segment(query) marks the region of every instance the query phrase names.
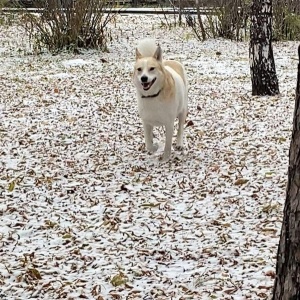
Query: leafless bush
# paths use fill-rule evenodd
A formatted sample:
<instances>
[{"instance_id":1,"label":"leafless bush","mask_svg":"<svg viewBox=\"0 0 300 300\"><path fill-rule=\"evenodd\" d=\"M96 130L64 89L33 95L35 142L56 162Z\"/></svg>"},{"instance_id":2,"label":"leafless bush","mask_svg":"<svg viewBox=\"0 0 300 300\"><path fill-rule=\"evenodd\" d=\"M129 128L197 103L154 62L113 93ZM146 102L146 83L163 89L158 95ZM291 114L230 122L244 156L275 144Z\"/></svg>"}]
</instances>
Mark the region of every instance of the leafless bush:
<instances>
[{"instance_id":1,"label":"leafless bush","mask_svg":"<svg viewBox=\"0 0 300 300\"><path fill-rule=\"evenodd\" d=\"M11 26L11 25L16 23L19 19L13 13L5 12L1 9L8 7L12 5L11 1L7 0L0 0L0 26Z\"/></svg>"},{"instance_id":2,"label":"leafless bush","mask_svg":"<svg viewBox=\"0 0 300 300\"><path fill-rule=\"evenodd\" d=\"M6 6L8 2L8 0L0 0L0 8L2 8Z\"/></svg>"},{"instance_id":3,"label":"leafless bush","mask_svg":"<svg viewBox=\"0 0 300 300\"><path fill-rule=\"evenodd\" d=\"M276 40L300 40L300 1L289 0L283 1L279 0L275 0L273 3L273 20L274 30L273 35Z\"/></svg>"},{"instance_id":4,"label":"leafless bush","mask_svg":"<svg viewBox=\"0 0 300 300\"><path fill-rule=\"evenodd\" d=\"M214 6L206 6L208 1L202 0L198 0L196 3L196 16L192 16L187 8L184 10L188 25L192 28L199 40L204 40L207 38L214 38L221 37L231 39L240 40L246 35L245 31L247 27L247 23L250 9L250 2L246 0L221 0L217 2L214 2Z\"/></svg>"},{"instance_id":5,"label":"leafless bush","mask_svg":"<svg viewBox=\"0 0 300 300\"><path fill-rule=\"evenodd\" d=\"M0 25L2 25L2 20L4 13L3 15L2 8L6 6L7 6L8 0L0 0Z\"/></svg>"},{"instance_id":6,"label":"leafless bush","mask_svg":"<svg viewBox=\"0 0 300 300\"><path fill-rule=\"evenodd\" d=\"M36 0L33 5L34 6L42 9L42 14L33 14L28 9L24 15L24 25L26 30L30 37L35 49L47 48L53 52L65 49L92 48L99 48L103 50L107 50L107 41L111 37L108 28L108 24L114 19L115 14L109 9L113 7L113 3L110 4L105 0L43 0ZM107 12L104 11L106 8Z\"/></svg>"},{"instance_id":7,"label":"leafless bush","mask_svg":"<svg viewBox=\"0 0 300 300\"><path fill-rule=\"evenodd\" d=\"M227 1L222 1L221 7L215 9L217 19L213 27L215 29L215 33L217 37L221 37L230 39L235 40L239 40L243 38L242 30L246 28L250 9L249 3L247 1L237 0L231 0Z\"/></svg>"},{"instance_id":8,"label":"leafless bush","mask_svg":"<svg viewBox=\"0 0 300 300\"><path fill-rule=\"evenodd\" d=\"M241 40L249 35L249 16L251 8L252 0L223 0L207 2L206 0L195 0L197 12L196 16L190 15L188 9L183 9L189 26L190 25L198 39L203 40L209 37L214 38L221 37L230 39ZM290 0L273 0L273 37L278 40L300 40L300 1ZM206 6L210 4L213 6Z\"/></svg>"}]
</instances>

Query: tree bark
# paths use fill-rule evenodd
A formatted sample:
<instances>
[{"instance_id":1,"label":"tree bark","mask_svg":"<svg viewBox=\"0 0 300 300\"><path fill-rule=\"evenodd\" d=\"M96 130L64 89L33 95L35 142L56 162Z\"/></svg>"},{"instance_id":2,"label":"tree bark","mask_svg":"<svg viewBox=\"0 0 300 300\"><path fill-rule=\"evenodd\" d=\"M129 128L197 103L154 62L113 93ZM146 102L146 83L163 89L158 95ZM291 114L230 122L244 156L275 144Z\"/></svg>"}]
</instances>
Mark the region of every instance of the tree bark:
<instances>
[{"instance_id":1,"label":"tree bark","mask_svg":"<svg viewBox=\"0 0 300 300\"><path fill-rule=\"evenodd\" d=\"M285 205L284 210L284 214L279 246L277 255L276 276L273 293L273 300L300 300L300 46L298 47L299 57L297 83L294 116L292 137L290 147L289 157L288 180Z\"/></svg>"},{"instance_id":2,"label":"tree bark","mask_svg":"<svg viewBox=\"0 0 300 300\"><path fill-rule=\"evenodd\" d=\"M274 59L272 45L272 0L253 0L251 11L250 40L250 68L252 84L252 95L273 95L279 93L279 88Z\"/></svg>"}]
</instances>

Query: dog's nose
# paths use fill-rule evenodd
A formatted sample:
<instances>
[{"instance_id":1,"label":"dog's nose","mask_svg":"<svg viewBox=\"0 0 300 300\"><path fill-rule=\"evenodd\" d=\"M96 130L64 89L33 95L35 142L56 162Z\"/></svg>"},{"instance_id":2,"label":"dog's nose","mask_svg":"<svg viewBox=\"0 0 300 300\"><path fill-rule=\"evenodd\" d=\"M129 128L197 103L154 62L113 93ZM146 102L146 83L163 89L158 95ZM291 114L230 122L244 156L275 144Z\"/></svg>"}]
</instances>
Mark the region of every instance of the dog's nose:
<instances>
[{"instance_id":1,"label":"dog's nose","mask_svg":"<svg viewBox=\"0 0 300 300\"><path fill-rule=\"evenodd\" d=\"M148 81L148 77L146 76L142 76L141 79L142 82L144 83Z\"/></svg>"}]
</instances>

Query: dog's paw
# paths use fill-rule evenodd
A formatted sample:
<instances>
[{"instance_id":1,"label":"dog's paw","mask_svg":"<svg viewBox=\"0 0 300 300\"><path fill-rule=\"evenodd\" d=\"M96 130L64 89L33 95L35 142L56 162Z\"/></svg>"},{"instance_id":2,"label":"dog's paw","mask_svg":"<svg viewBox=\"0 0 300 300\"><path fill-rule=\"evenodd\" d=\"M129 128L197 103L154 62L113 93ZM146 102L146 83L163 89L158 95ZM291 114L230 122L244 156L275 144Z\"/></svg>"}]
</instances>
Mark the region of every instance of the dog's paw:
<instances>
[{"instance_id":1,"label":"dog's paw","mask_svg":"<svg viewBox=\"0 0 300 300\"><path fill-rule=\"evenodd\" d=\"M170 157L170 153L165 153L159 157L159 161L163 163L164 162L165 162L169 161Z\"/></svg>"},{"instance_id":2,"label":"dog's paw","mask_svg":"<svg viewBox=\"0 0 300 300\"><path fill-rule=\"evenodd\" d=\"M152 154L158 150L158 144L153 144L152 146L147 148L147 151L151 154Z\"/></svg>"}]
</instances>

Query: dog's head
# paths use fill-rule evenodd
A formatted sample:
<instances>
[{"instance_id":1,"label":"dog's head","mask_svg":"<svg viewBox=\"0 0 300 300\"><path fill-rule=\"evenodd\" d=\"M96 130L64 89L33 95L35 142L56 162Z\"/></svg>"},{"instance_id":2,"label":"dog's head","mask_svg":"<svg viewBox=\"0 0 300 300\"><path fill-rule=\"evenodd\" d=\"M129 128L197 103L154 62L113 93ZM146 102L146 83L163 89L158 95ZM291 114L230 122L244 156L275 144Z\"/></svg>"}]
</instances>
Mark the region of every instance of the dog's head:
<instances>
[{"instance_id":1,"label":"dog's head","mask_svg":"<svg viewBox=\"0 0 300 300\"><path fill-rule=\"evenodd\" d=\"M134 69L134 83L138 90L145 95L153 94L157 93L161 89L163 77L162 56L162 51L160 46L158 46L153 56L149 57L145 57L140 53L138 49L136 49L136 61Z\"/></svg>"}]
</instances>

